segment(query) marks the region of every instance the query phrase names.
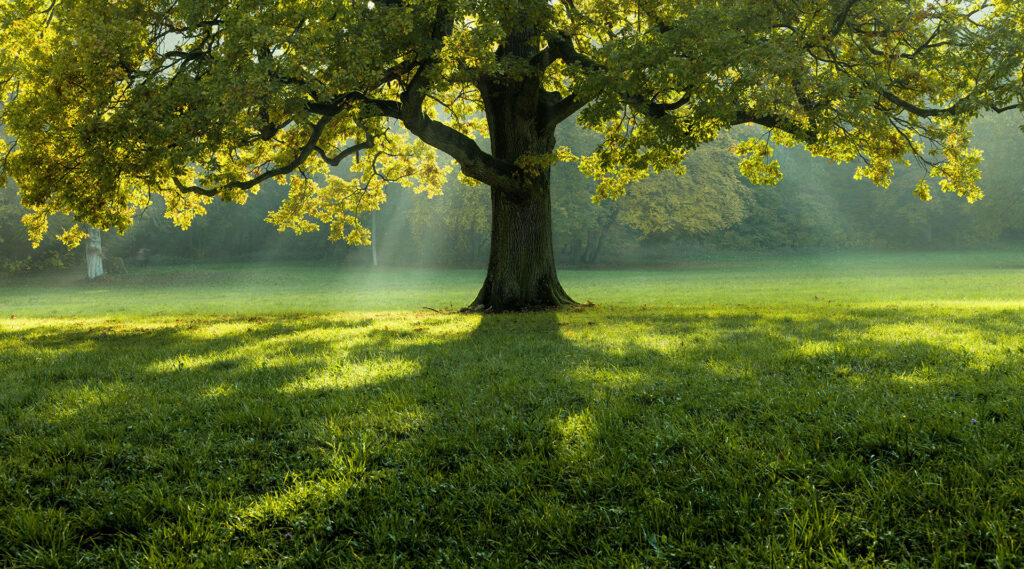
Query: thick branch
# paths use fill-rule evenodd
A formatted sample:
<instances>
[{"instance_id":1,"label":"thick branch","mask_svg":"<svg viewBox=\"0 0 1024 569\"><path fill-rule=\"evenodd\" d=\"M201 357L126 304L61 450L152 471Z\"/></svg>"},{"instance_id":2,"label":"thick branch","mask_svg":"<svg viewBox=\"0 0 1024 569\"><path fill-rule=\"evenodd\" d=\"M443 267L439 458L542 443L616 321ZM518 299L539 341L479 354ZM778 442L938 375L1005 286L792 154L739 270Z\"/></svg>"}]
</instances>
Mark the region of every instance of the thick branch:
<instances>
[{"instance_id":1,"label":"thick branch","mask_svg":"<svg viewBox=\"0 0 1024 569\"><path fill-rule=\"evenodd\" d=\"M662 117L674 110L676 110L687 104L691 101L691 95L688 93L675 101L670 103L659 103L653 102L647 103L647 114L653 117L658 118ZM631 105L643 109L643 105L630 102Z\"/></svg>"},{"instance_id":2,"label":"thick branch","mask_svg":"<svg viewBox=\"0 0 1024 569\"><path fill-rule=\"evenodd\" d=\"M207 196L215 196L226 190L233 189L248 190L273 177L289 174L301 166L313 152L318 152L327 163L335 165L348 156L372 146L372 140L362 142L342 151L332 159L318 146L320 137L334 115L325 115L313 125L310 135L293 160L266 171L250 179L229 182L217 188L205 188L196 185L188 186L175 177L173 181L178 191L182 193L192 193Z\"/></svg>"},{"instance_id":3,"label":"thick branch","mask_svg":"<svg viewBox=\"0 0 1024 569\"><path fill-rule=\"evenodd\" d=\"M590 101L575 94L571 94L548 106L546 114L548 125L552 128L568 118L588 104Z\"/></svg>"},{"instance_id":4,"label":"thick branch","mask_svg":"<svg viewBox=\"0 0 1024 569\"><path fill-rule=\"evenodd\" d=\"M834 21L829 33L830 38L838 35L847 22L849 15L853 6L863 0L847 0L841 11Z\"/></svg>"},{"instance_id":5,"label":"thick branch","mask_svg":"<svg viewBox=\"0 0 1024 569\"><path fill-rule=\"evenodd\" d=\"M501 191L513 192L518 186L513 177L516 167L497 159L482 150L473 139L441 122L427 117L423 111L423 104L428 92L427 70L433 63L425 61L415 72L408 86L401 96L401 104L385 101L367 101L375 103L384 115L400 120L409 131L428 144L448 154L458 162L465 174Z\"/></svg>"},{"instance_id":6,"label":"thick branch","mask_svg":"<svg viewBox=\"0 0 1024 569\"><path fill-rule=\"evenodd\" d=\"M541 72L545 70L559 58L549 42L548 46L530 58L529 62L531 66Z\"/></svg>"},{"instance_id":7,"label":"thick branch","mask_svg":"<svg viewBox=\"0 0 1024 569\"><path fill-rule=\"evenodd\" d=\"M553 61L559 59L568 64L578 64L584 68L596 71L603 70L602 66L577 50L573 44L570 35L560 34L548 40L549 46L541 53L548 52L545 57L549 57ZM582 97L574 93L556 101L545 104L546 127L551 129L587 105L591 99Z\"/></svg>"},{"instance_id":8,"label":"thick branch","mask_svg":"<svg viewBox=\"0 0 1024 569\"><path fill-rule=\"evenodd\" d=\"M163 54L164 59L174 59L181 63L195 60L199 60L209 56L210 52L207 50L197 48L189 51L175 50L169 51Z\"/></svg>"},{"instance_id":9,"label":"thick branch","mask_svg":"<svg viewBox=\"0 0 1024 569\"><path fill-rule=\"evenodd\" d=\"M953 104L948 107L938 109L921 107L914 104L901 98L889 91L883 89L878 91L881 96L890 102L908 112L919 117L951 116L962 113L967 100L962 99Z\"/></svg>"},{"instance_id":10,"label":"thick branch","mask_svg":"<svg viewBox=\"0 0 1024 569\"><path fill-rule=\"evenodd\" d=\"M571 38L566 35L560 35L549 40L549 47L538 55L548 52L547 58L560 59L567 63L573 63L581 66L585 69L596 71L605 71L605 67L578 51L573 44ZM661 103L639 97L629 98L623 101L644 114L654 118L659 118L688 104L691 100L691 96L686 94L671 102ZM553 126L561 122L584 107L591 100L582 98L576 94L572 94L548 106L547 113L549 123Z\"/></svg>"},{"instance_id":11,"label":"thick branch","mask_svg":"<svg viewBox=\"0 0 1024 569\"><path fill-rule=\"evenodd\" d=\"M761 115L748 112L738 112L732 122L733 126L750 123L757 124L766 128L779 130L790 134L802 141L810 143L815 142L818 137L818 133L812 130L808 130L797 126L788 121L772 115Z\"/></svg>"},{"instance_id":12,"label":"thick branch","mask_svg":"<svg viewBox=\"0 0 1024 569\"><path fill-rule=\"evenodd\" d=\"M549 47L544 51L550 51L550 56L554 59L559 59L568 64L578 64L585 68L596 70L602 69L601 66L585 55L579 52L575 47L570 36L564 34L560 34L548 39Z\"/></svg>"},{"instance_id":13,"label":"thick branch","mask_svg":"<svg viewBox=\"0 0 1024 569\"><path fill-rule=\"evenodd\" d=\"M402 121L406 128L426 143L452 156L460 165L464 173L497 189L510 191L518 187L513 177L516 167L497 159L482 150L472 138L438 121L428 118L420 112L417 116L411 114L403 116Z\"/></svg>"},{"instance_id":14,"label":"thick branch","mask_svg":"<svg viewBox=\"0 0 1024 569\"><path fill-rule=\"evenodd\" d=\"M464 173L493 187L516 187L512 178L513 166L497 160L482 150L473 139L438 121L429 118L423 112L423 105L428 92L426 70L432 64L428 61L419 63L409 84L398 101L371 98L360 92L349 92L338 95L332 101L308 103L307 109L326 118L332 117L351 104L360 103L373 107L382 116L399 120L412 133L428 144L453 157L461 166ZM400 74L413 69L413 63L402 63L385 73L385 79L389 81L397 79ZM317 149L313 146L306 155Z\"/></svg>"},{"instance_id":15,"label":"thick branch","mask_svg":"<svg viewBox=\"0 0 1024 569\"><path fill-rule=\"evenodd\" d=\"M324 150L317 145L314 149L320 156L324 162L332 166L337 166L345 159L363 150L368 150L374 146L375 140L371 138L368 140L354 145L342 150L334 156L328 156Z\"/></svg>"}]
</instances>

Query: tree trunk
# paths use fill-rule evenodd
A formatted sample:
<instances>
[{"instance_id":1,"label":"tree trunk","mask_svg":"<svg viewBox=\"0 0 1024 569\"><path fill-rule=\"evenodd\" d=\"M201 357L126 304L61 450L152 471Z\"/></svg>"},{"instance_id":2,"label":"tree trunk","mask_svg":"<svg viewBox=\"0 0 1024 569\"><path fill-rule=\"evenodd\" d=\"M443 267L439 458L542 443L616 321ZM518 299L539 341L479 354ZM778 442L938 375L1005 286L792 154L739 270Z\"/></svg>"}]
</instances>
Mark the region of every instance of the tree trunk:
<instances>
[{"instance_id":1,"label":"tree trunk","mask_svg":"<svg viewBox=\"0 0 1024 569\"><path fill-rule=\"evenodd\" d=\"M550 185L550 157L555 147L554 129L556 122L549 120L550 100L554 95L543 90L540 73L526 73L518 77L488 78L478 84L487 120L492 156L501 163L515 165L515 170L504 187L491 186L492 228L488 269L484 284L470 308L476 310L506 311L551 308L575 304L560 285L556 272L552 239ZM516 34L498 50L498 57L514 56L519 60L528 60L537 53L536 30L528 29Z\"/></svg>"},{"instance_id":2,"label":"tree trunk","mask_svg":"<svg viewBox=\"0 0 1024 569\"><path fill-rule=\"evenodd\" d=\"M588 237L586 247L582 255L582 260L583 264L590 265L595 263L602 246L605 229L603 228L599 228L590 231Z\"/></svg>"},{"instance_id":3,"label":"tree trunk","mask_svg":"<svg viewBox=\"0 0 1024 569\"><path fill-rule=\"evenodd\" d=\"M549 176L544 175L537 177L522 200L511 200L504 192L492 189L492 226L490 252L486 280L470 308L477 310L508 311L550 308L575 304L562 287L557 276L553 252Z\"/></svg>"},{"instance_id":4,"label":"tree trunk","mask_svg":"<svg viewBox=\"0 0 1024 569\"><path fill-rule=\"evenodd\" d=\"M518 175L518 186L511 188L491 188L492 217L490 249L487 274L484 284L470 308L475 310L512 311L551 308L576 304L563 289L557 277L553 247L550 189L550 166L539 165L520 168ZM539 157L553 152L555 144L554 134L538 127L536 115L521 114L524 94L529 89L501 88L491 85L485 90L485 107L487 111L492 151L497 158L515 163L524 158Z\"/></svg>"}]
</instances>

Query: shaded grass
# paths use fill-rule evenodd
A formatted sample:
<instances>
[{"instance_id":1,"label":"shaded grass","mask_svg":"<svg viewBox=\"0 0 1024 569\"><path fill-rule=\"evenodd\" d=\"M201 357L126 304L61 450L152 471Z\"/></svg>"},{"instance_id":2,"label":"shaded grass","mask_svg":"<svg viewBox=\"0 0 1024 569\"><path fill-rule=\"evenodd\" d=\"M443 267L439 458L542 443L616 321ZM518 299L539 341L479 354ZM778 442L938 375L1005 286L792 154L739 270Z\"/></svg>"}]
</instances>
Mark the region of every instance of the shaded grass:
<instances>
[{"instance_id":1,"label":"shaded grass","mask_svg":"<svg viewBox=\"0 0 1024 569\"><path fill-rule=\"evenodd\" d=\"M94 287L71 281L43 291L31 277L0 284L0 311L19 314L0 320L0 567L324 567L339 566L551 567L1024 566L1024 406L1024 319L1020 254L1001 252L966 255L752 258L682 271L568 273L578 299L595 298L604 307L575 311L485 316L428 312L331 312L346 303L415 307L471 296L480 276L470 272L377 272L368 276L304 267L255 271L250 267L155 268Z\"/></svg>"},{"instance_id":2,"label":"shaded grass","mask_svg":"<svg viewBox=\"0 0 1024 569\"><path fill-rule=\"evenodd\" d=\"M813 307L799 308L691 307L655 311L623 308L496 316L419 313L290 314L281 316L7 321L0 332L0 561L7 566L505 566L1014 566L1024 563L1021 373L1024 351L1019 308Z\"/></svg>"}]
</instances>

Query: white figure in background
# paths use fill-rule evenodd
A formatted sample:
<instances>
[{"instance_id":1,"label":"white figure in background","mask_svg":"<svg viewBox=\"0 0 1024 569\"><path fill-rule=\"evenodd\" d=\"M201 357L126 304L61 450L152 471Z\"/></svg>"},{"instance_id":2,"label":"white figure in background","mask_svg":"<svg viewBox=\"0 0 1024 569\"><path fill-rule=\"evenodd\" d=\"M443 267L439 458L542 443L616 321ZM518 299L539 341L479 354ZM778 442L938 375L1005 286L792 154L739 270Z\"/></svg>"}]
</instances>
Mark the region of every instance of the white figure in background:
<instances>
[{"instance_id":1,"label":"white figure in background","mask_svg":"<svg viewBox=\"0 0 1024 569\"><path fill-rule=\"evenodd\" d=\"M378 267L377 242L377 236L375 220L376 220L376 212L371 213L371 241L372 259L373 267Z\"/></svg>"},{"instance_id":2,"label":"white figure in background","mask_svg":"<svg viewBox=\"0 0 1024 569\"><path fill-rule=\"evenodd\" d=\"M100 232L95 228L90 227L86 245L86 256L88 279L94 279L103 275L101 236Z\"/></svg>"}]
</instances>

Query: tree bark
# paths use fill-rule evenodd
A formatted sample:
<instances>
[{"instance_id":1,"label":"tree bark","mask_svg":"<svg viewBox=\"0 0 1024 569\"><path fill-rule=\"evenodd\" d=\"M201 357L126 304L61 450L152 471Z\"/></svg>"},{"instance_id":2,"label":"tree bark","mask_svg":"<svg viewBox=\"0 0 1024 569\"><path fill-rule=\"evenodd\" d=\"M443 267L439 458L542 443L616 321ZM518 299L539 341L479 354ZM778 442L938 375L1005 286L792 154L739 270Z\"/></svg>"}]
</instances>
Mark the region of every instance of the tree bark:
<instances>
[{"instance_id":1,"label":"tree bark","mask_svg":"<svg viewBox=\"0 0 1024 569\"><path fill-rule=\"evenodd\" d=\"M575 304L562 287L557 277L552 240L550 170L543 160L531 160L546 156L554 151L555 143L553 128L539 112L539 84L528 80L511 84L487 83L481 88L490 134L491 150L495 159L518 166L513 186L491 186L492 222L490 250L487 273L483 286L469 309L475 310L510 311L552 308Z\"/></svg>"},{"instance_id":2,"label":"tree bark","mask_svg":"<svg viewBox=\"0 0 1024 569\"><path fill-rule=\"evenodd\" d=\"M510 199L504 192L492 189L492 226L490 252L487 273L483 286L470 308L475 310L508 311L543 309L576 304L562 288L557 276L553 250L550 201L549 175L538 177L522 199Z\"/></svg>"}]
</instances>

